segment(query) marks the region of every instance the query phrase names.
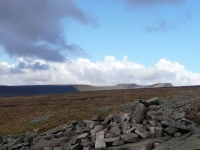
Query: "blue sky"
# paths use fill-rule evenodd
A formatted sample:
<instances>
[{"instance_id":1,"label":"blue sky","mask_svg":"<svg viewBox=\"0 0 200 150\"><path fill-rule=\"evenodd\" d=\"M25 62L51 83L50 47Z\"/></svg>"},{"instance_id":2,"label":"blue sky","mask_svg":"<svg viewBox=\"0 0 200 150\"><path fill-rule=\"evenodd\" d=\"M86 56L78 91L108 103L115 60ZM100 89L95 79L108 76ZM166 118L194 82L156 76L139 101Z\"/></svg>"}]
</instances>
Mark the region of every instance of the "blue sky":
<instances>
[{"instance_id":1,"label":"blue sky","mask_svg":"<svg viewBox=\"0 0 200 150\"><path fill-rule=\"evenodd\" d=\"M88 0L87 2L79 0L77 3L82 8L90 12L96 17L99 25L98 27L94 28L82 25L72 20L67 26L68 39L73 42L78 42L89 54L91 60L103 60L105 55L112 55L119 59L121 59L123 55L127 55L129 59L148 66L154 64L161 58L165 58L173 61L177 61L185 65L189 70L200 72L199 68L195 64L199 63L198 54L200 53L199 48L199 31L199 18L198 7L200 2L189 1L185 1L185 3L180 5L175 5L169 4L165 5L147 6L144 9L142 5L135 8L127 8L126 4L121 2L105 1L107 0L97 1ZM159 26L159 20L165 20L166 26L157 31L152 31L150 34L147 30L148 27L153 27Z\"/></svg>"},{"instance_id":2,"label":"blue sky","mask_svg":"<svg viewBox=\"0 0 200 150\"><path fill-rule=\"evenodd\" d=\"M68 0L64 1L44 0L41 6L41 1L37 0L30 3L24 0L16 3L11 0L0 0L0 47L0 75L2 79L0 84L12 85L35 84L82 84L105 85L110 85L122 83L133 83L146 85L163 82L170 82L174 85L191 85L200 84L200 43L200 22L199 17L200 11L198 7L200 5L200 1L178 0L85 0Z\"/></svg>"}]
</instances>

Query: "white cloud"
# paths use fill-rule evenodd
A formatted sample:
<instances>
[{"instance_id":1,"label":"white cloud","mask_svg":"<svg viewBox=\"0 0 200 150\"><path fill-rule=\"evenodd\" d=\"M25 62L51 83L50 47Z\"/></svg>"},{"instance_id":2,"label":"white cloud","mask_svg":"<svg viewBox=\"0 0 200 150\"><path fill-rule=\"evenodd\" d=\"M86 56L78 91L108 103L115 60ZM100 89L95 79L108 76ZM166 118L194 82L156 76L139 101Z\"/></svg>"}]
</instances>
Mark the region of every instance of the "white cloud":
<instances>
[{"instance_id":1,"label":"white cloud","mask_svg":"<svg viewBox=\"0 0 200 150\"><path fill-rule=\"evenodd\" d=\"M127 56L124 56L122 60L118 60L113 56L105 56L104 60L102 61L91 62L89 59L81 58L74 60L69 60L63 63L50 62L46 61L40 60L25 59L19 58L15 64L11 64L4 62L0 62L0 71L1 77L0 84L7 85L14 85L37 84L79 84L102 85L113 85L121 83L134 83L142 85L145 85L157 83L171 83L174 85L193 85L200 84L200 74L189 71L182 65L177 62L173 62L165 59L161 59L154 65L150 67L145 67L144 65L129 61Z\"/></svg>"}]
</instances>

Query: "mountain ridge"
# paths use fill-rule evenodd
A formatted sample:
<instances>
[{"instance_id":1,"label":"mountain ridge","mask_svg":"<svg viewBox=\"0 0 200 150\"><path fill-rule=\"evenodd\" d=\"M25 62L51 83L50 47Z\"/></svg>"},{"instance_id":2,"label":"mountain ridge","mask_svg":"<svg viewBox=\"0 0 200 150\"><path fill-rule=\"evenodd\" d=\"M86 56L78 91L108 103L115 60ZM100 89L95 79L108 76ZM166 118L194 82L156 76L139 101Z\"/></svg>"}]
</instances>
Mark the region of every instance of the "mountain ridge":
<instances>
[{"instance_id":1,"label":"mountain ridge","mask_svg":"<svg viewBox=\"0 0 200 150\"><path fill-rule=\"evenodd\" d=\"M172 87L174 86L170 83L159 83L151 85L143 85L131 84L127 83L129 84L119 84L112 86L95 86L82 84L62 85L21 85L17 86L0 85L0 97L6 97L25 96L41 95L50 94L59 94L72 92L76 92L95 91L116 90L123 89L128 89L147 88L153 88L168 87Z\"/></svg>"}]
</instances>

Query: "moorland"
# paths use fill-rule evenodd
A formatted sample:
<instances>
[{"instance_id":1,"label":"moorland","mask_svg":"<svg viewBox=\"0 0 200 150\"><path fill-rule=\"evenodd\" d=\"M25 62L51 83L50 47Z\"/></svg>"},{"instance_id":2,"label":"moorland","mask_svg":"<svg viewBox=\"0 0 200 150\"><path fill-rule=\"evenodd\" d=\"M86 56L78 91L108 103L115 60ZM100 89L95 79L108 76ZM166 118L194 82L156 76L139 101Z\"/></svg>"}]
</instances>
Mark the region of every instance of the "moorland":
<instances>
[{"instance_id":1,"label":"moorland","mask_svg":"<svg viewBox=\"0 0 200 150\"><path fill-rule=\"evenodd\" d=\"M93 114L98 114L104 117L113 112L118 112L122 110L126 105L132 103L136 100L140 99L147 100L153 97L158 97L161 99L179 97L181 96L186 101L192 98L199 97L200 95L200 86L187 86L183 87L171 87L151 88L129 89L116 90L96 91L91 91L70 93L54 94L32 96L0 97L0 135L6 136L12 133L17 134L23 133L27 131L33 132L34 129L40 128L40 133L50 129L67 123L67 121L71 119L81 121L84 119L90 119ZM192 110L189 115L188 113L186 117L196 122L197 122L197 114L200 110L200 101L196 101ZM38 117L49 115L54 116L47 120L32 124L29 124L30 121Z\"/></svg>"}]
</instances>

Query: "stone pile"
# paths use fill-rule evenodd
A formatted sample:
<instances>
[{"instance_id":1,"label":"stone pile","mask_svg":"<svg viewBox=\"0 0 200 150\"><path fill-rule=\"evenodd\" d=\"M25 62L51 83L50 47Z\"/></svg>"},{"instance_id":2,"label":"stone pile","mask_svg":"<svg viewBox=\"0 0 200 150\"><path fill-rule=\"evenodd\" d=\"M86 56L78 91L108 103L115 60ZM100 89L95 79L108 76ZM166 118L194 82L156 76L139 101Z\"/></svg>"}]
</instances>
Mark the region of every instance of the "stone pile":
<instances>
[{"instance_id":1,"label":"stone pile","mask_svg":"<svg viewBox=\"0 0 200 150\"><path fill-rule=\"evenodd\" d=\"M125 107L121 113L112 113L104 119L98 115L94 115L90 120L83 120L83 122L78 122L74 120L70 120L67 124L48 131L41 134L31 133L27 133L19 135L10 135L3 139L0 135L0 150L9 150L11 149L18 150L83 150L101 149L128 150L153 150L151 149L160 150L173 148L184 149L200 149L200 130L196 124L186 118L186 114L191 109L190 103L186 103L185 101L177 101L174 103L167 101L161 101L156 97L146 101L139 100L129 107ZM186 146L182 144L186 142Z\"/></svg>"}]
</instances>

